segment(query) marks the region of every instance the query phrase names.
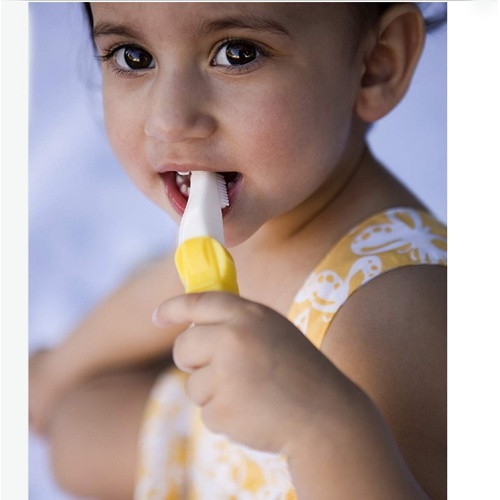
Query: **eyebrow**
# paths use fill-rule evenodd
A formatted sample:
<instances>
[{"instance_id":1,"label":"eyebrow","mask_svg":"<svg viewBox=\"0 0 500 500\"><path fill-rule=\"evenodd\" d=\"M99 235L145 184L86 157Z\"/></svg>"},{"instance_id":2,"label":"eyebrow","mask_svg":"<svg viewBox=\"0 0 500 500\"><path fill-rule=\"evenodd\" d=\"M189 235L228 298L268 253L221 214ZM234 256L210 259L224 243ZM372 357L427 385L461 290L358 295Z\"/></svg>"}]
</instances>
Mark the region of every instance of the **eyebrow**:
<instances>
[{"instance_id":1,"label":"eyebrow","mask_svg":"<svg viewBox=\"0 0 500 500\"><path fill-rule=\"evenodd\" d=\"M202 35L207 35L219 31L230 29L248 29L258 31L265 31L274 34L291 36L289 31L276 21L248 15L243 16L222 18L202 24L199 30Z\"/></svg>"},{"instance_id":2,"label":"eyebrow","mask_svg":"<svg viewBox=\"0 0 500 500\"><path fill-rule=\"evenodd\" d=\"M127 38L141 39L142 37L140 32L129 26L124 25L120 24L114 24L106 22L97 22L92 31L92 38L95 40L100 37L113 35L120 36Z\"/></svg>"}]
</instances>

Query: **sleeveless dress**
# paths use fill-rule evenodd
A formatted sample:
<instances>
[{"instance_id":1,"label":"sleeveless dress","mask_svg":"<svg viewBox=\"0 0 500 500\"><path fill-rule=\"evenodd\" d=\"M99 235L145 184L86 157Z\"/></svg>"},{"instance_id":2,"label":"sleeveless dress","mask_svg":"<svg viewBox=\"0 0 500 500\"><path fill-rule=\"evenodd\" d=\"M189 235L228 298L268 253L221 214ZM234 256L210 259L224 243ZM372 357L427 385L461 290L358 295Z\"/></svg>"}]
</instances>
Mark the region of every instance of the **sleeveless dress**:
<instances>
[{"instance_id":1,"label":"sleeveless dress","mask_svg":"<svg viewBox=\"0 0 500 500\"><path fill-rule=\"evenodd\" d=\"M183 387L188 376L174 368L169 368L158 380L152 391L146 410L139 445L139 460L135 500L283 500L296 499L285 459L278 455L256 451L230 441L224 436L213 434L204 427L198 409L186 399ZM426 264L445 266L447 257L446 227L425 211L408 208L395 208L378 213L364 220L337 242L306 280L298 292L287 316L318 349L338 309L355 290L380 274L399 267Z\"/></svg>"}]
</instances>

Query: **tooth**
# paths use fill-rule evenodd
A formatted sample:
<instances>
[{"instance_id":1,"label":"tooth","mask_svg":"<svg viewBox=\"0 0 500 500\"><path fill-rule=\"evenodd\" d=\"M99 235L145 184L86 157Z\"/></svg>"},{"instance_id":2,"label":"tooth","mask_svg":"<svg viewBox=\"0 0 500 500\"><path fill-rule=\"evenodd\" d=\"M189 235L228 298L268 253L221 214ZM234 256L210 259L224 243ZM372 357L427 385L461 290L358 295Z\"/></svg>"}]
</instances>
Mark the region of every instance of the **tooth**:
<instances>
[{"instance_id":1,"label":"tooth","mask_svg":"<svg viewBox=\"0 0 500 500\"><path fill-rule=\"evenodd\" d=\"M186 197L190 196L189 195L190 190L186 183L182 183L179 187L180 192Z\"/></svg>"},{"instance_id":2,"label":"tooth","mask_svg":"<svg viewBox=\"0 0 500 500\"><path fill-rule=\"evenodd\" d=\"M191 172L177 172L177 174L182 176L186 176L190 175Z\"/></svg>"}]
</instances>

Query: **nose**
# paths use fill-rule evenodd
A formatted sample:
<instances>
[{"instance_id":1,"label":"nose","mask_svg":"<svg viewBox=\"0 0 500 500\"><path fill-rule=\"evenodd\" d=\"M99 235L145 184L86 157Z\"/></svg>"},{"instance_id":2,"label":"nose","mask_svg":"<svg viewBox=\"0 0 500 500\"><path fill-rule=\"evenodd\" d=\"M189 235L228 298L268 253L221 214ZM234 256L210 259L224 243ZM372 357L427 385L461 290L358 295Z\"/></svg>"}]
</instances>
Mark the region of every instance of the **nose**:
<instances>
[{"instance_id":1,"label":"nose","mask_svg":"<svg viewBox=\"0 0 500 500\"><path fill-rule=\"evenodd\" d=\"M144 128L146 136L162 142L176 143L190 139L203 139L211 136L215 130L216 126L215 119L209 110L210 104L210 92L201 75L179 73L158 77L150 89L149 99L149 109Z\"/></svg>"}]
</instances>

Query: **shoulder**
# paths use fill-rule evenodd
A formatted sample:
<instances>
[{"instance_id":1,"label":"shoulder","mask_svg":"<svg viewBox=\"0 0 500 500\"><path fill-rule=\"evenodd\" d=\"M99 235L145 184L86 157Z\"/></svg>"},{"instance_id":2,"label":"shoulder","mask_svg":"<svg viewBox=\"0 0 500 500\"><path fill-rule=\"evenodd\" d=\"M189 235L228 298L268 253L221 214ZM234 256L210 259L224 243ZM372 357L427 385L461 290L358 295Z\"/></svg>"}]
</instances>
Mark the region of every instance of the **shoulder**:
<instances>
[{"instance_id":1,"label":"shoulder","mask_svg":"<svg viewBox=\"0 0 500 500\"><path fill-rule=\"evenodd\" d=\"M427 489L429 494L436 491L436 497L440 497L445 487L446 465L446 422L447 338L446 299L447 275L445 267L433 265L418 265L399 268L385 273L361 287L349 298L337 314L323 342L321 349L342 372L362 388L376 404L394 434L405 459L422 486L435 485Z\"/></svg>"},{"instance_id":2,"label":"shoulder","mask_svg":"<svg viewBox=\"0 0 500 500\"><path fill-rule=\"evenodd\" d=\"M336 353L342 346L346 347L354 342L361 342L365 349L375 349L380 345L390 346L403 349L400 355L404 355L405 346L423 349L441 344L445 347L446 340L447 272L446 267L437 265L417 265L402 267L386 272L357 289L338 312L324 341L323 348Z\"/></svg>"}]
</instances>

